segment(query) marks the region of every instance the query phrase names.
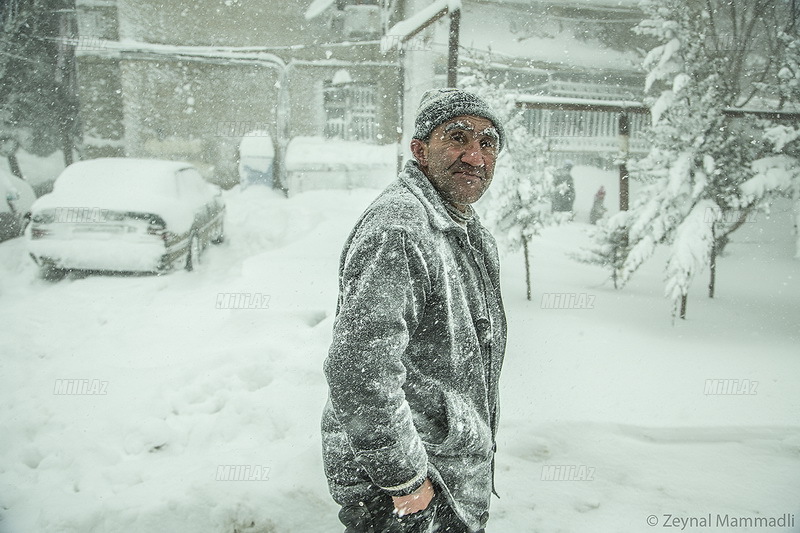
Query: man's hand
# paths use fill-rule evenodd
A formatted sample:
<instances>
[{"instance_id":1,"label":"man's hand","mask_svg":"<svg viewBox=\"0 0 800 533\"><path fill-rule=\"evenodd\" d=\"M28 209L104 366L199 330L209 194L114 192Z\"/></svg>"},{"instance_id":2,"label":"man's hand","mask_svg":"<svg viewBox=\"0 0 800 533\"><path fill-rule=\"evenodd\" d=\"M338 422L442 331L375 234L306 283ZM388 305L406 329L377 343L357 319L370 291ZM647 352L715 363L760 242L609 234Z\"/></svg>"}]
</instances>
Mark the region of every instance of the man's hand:
<instances>
[{"instance_id":1,"label":"man's hand","mask_svg":"<svg viewBox=\"0 0 800 533\"><path fill-rule=\"evenodd\" d=\"M395 509L398 516L402 516L415 513L423 510L427 508L435 494L431 481L427 477L422 485L412 493L406 496L392 497Z\"/></svg>"}]
</instances>

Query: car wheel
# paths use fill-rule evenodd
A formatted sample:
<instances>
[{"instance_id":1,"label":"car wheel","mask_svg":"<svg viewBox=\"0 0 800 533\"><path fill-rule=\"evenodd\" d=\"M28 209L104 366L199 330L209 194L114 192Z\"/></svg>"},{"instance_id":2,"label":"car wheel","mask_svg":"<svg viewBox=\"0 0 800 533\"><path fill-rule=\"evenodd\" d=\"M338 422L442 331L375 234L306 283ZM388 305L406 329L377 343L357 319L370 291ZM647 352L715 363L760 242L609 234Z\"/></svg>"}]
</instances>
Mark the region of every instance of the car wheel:
<instances>
[{"instance_id":1,"label":"car wheel","mask_svg":"<svg viewBox=\"0 0 800 533\"><path fill-rule=\"evenodd\" d=\"M211 243L217 245L223 243L225 238L224 235L224 222L220 221L217 234L215 236L211 241Z\"/></svg>"},{"instance_id":2,"label":"car wheel","mask_svg":"<svg viewBox=\"0 0 800 533\"><path fill-rule=\"evenodd\" d=\"M190 239L187 256L186 265L186 270L190 272L196 270L200 264L200 258L202 250L201 243L199 237L196 233L193 233Z\"/></svg>"}]
</instances>

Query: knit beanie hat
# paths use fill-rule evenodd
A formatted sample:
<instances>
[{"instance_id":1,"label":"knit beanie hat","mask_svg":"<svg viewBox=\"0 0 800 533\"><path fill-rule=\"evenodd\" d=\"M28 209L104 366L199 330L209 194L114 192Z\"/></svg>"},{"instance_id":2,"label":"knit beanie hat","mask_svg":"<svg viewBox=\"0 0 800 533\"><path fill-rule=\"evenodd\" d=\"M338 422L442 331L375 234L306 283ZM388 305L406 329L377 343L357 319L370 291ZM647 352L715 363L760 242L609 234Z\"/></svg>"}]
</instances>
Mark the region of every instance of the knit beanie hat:
<instances>
[{"instance_id":1,"label":"knit beanie hat","mask_svg":"<svg viewBox=\"0 0 800 533\"><path fill-rule=\"evenodd\" d=\"M452 88L440 88L426 91L422 96L415 121L415 129L413 138L427 141L432 131L439 125L454 117L461 116L477 116L490 120L497 130L499 137L498 151L503 149L505 138L503 126L497 116L490 108L487 102L475 94L463 90Z\"/></svg>"}]
</instances>

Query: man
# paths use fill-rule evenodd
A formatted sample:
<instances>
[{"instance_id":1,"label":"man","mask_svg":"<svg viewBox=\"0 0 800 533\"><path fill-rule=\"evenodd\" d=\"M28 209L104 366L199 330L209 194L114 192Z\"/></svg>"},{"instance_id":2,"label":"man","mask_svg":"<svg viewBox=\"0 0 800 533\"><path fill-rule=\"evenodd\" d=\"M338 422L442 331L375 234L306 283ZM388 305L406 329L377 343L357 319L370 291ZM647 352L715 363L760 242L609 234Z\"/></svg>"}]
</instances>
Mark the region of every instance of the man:
<instances>
[{"instance_id":1,"label":"man","mask_svg":"<svg viewBox=\"0 0 800 533\"><path fill-rule=\"evenodd\" d=\"M555 171L553 183L554 187L552 206L553 212L572 212L575 198L575 193L574 180L571 174L573 163L571 160L566 160L561 168Z\"/></svg>"},{"instance_id":2,"label":"man","mask_svg":"<svg viewBox=\"0 0 800 533\"><path fill-rule=\"evenodd\" d=\"M497 246L471 208L491 184L496 159L505 139L502 124L484 101L471 93L453 89L436 89L424 94L419 108L411 148L415 160L408 162L399 177L366 210L349 236L341 256L338 304L332 343L324 368L330 391L322 422L324 464L332 496L342 507L339 516L348 533L419 532L459 533L481 531L486 525L493 484L499 376L506 342L506 323L500 294Z\"/></svg>"}]
</instances>

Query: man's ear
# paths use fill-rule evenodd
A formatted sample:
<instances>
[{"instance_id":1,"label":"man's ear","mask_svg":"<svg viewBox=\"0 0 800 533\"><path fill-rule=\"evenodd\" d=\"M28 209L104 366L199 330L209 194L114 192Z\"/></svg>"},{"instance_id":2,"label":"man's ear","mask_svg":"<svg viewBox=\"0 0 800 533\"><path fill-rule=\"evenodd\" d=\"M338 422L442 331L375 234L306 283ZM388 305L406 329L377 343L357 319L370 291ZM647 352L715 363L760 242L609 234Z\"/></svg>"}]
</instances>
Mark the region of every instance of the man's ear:
<instances>
[{"instance_id":1,"label":"man's ear","mask_svg":"<svg viewBox=\"0 0 800 533\"><path fill-rule=\"evenodd\" d=\"M411 140L410 146L412 154L419 164L420 166L424 168L428 166L428 144L421 140L416 138Z\"/></svg>"}]
</instances>

